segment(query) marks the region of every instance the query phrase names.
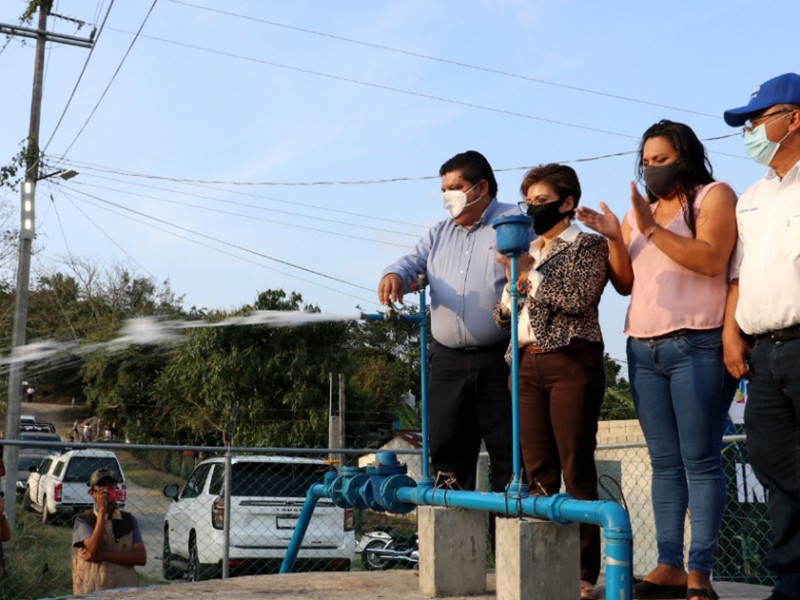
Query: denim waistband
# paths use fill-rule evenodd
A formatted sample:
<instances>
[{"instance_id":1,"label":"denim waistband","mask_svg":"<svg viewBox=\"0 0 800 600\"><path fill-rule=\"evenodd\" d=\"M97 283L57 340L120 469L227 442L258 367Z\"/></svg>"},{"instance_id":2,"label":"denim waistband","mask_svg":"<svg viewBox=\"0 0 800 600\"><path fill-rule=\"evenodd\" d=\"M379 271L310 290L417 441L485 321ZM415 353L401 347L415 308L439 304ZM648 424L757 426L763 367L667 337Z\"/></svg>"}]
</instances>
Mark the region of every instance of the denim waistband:
<instances>
[{"instance_id":1,"label":"denim waistband","mask_svg":"<svg viewBox=\"0 0 800 600\"><path fill-rule=\"evenodd\" d=\"M672 331L661 335L649 337L632 337L633 340L644 342L654 342L699 333L708 333L722 330L722 326L717 328L705 329L696 329L684 328Z\"/></svg>"}]
</instances>

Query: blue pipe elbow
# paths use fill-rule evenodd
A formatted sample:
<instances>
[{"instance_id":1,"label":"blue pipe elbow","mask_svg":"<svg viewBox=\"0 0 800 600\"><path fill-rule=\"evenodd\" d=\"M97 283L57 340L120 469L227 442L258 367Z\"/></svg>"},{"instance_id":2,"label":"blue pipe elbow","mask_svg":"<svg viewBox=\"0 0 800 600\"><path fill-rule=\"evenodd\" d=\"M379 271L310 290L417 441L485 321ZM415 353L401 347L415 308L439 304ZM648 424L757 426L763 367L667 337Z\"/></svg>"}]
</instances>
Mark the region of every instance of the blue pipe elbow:
<instances>
[{"instance_id":1,"label":"blue pipe elbow","mask_svg":"<svg viewBox=\"0 0 800 600\"><path fill-rule=\"evenodd\" d=\"M291 573L316 505L319 498L328 496L333 479L326 474L325 479L327 483L312 485L308 490L304 504L285 556L280 569L279 573L283 574L287 573Z\"/></svg>"}]
</instances>

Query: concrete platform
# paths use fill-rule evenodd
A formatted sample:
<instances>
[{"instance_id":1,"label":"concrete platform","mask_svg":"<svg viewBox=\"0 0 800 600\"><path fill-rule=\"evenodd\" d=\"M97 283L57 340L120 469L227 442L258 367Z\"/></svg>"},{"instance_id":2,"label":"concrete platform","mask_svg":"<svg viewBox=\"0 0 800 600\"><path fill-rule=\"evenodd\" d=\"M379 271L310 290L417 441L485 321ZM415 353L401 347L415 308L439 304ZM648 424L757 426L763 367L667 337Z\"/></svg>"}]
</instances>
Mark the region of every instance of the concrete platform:
<instances>
[{"instance_id":1,"label":"concrete platform","mask_svg":"<svg viewBox=\"0 0 800 600\"><path fill-rule=\"evenodd\" d=\"M79 596L79 598L103 600L188 600L228 599L232 600L257 598L283 600L421 600L428 599L418 589L419 577L416 571L394 570L382 572L310 573L242 577L194 583L178 583L170 585L112 590ZM762 600L771 592L768 587L722 582L717 582L714 587L723 600ZM495 578L493 572L487 576L488 594L450 597L454 600L495 600ZM573 598L570 594L562 598L546 600L578 600L577 593Z\"/></svg>"}]
</instances>

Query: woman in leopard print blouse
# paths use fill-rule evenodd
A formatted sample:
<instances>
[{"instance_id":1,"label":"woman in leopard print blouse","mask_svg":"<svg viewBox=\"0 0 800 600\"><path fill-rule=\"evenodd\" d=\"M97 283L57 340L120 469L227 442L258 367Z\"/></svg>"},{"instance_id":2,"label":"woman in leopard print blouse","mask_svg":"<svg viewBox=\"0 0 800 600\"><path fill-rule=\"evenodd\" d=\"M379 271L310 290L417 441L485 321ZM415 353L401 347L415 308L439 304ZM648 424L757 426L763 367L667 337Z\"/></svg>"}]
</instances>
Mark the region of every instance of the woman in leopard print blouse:
<instances>
[{"instance_id":1,"label":"woman in leopard print blouse","mask_svg":"<svg viewBox=\"0 0 800 600\"><path fill-rule=\"evenodd\" d=\"M522 180L520 210L534 218L533 228L539 236L531 245L530 251L519 258L518 290L523 294L518 309L518 349L508 350L521 352L519 376L520 432L523 459L529 485L534 493L553 494L559 492L562 472L567 492L577 499L597 500L597 476L594 458L598 418L605 388L602 336L598 320L598 303L609 276L607 240L602 236L584 232L571 222L582 192L575 170L565 165L550 164L531 169ZM600 566L600 535L598 526L581 524L581 600L597 599L596 583ZM504 330L510 327L511 298L507 286L494 311L495 322Z\"/></svg>"}]
</instances>

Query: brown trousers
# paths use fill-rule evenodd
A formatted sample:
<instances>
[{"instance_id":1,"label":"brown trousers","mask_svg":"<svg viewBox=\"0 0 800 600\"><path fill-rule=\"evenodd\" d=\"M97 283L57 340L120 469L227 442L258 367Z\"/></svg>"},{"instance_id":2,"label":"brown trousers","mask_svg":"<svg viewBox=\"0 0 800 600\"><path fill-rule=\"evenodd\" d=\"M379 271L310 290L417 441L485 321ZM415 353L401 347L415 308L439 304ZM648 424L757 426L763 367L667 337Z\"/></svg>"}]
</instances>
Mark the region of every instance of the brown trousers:
<instances>
[{"instance_id":1,"label":"brown trousers","mask_svg":"<svg viewBox=\"0 0 800 600\"><path fill-rule=\"evenodd\" d=\"M594 460L598 419L605 388L605 377L602 345L580 345L576 348L565 348L549 353L521 353L519 385L520 399L520 436L523 459L531 494L541 493L540 486L549 496L560 491L562 473L567 493L580 500L598 500L596 467ZM600 531L596 525L580 524L581 579L596 583L600 568Z\"/></svg>"}]
</instances>

